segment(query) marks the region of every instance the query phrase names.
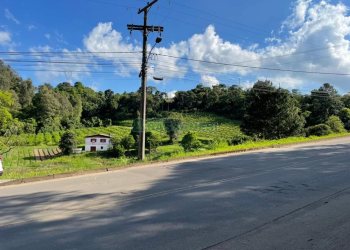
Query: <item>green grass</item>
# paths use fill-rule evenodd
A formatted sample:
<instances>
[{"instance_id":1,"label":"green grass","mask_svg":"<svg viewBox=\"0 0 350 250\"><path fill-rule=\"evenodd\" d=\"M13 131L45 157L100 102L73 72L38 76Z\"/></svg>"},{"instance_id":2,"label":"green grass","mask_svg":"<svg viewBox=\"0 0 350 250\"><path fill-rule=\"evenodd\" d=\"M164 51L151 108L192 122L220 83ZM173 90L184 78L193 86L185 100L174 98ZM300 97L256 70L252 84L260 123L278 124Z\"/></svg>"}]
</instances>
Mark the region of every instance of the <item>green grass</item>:
<instances>
[{"instance_id":1,"label":"green grass","mask_svg":"<svg viewBox=\"0 0 350 250\"><path fill-rule=\"evenodd\" d=\"M181 146L177 144L168 146L163 146L158 148L157 152L147 159L152 160L160 160L164 161L184 158L218 154L240 152L258 149L277 147L285 145L289 145L308 142L316 141L341 137L350 136L350 133L341 133L337 134L329 134L331 135L316 137L318 136L302 137L292 137L280 139L272 140L250 141L239 145L231 146L223 143L216 148L212 149L203 147L201 150L190 152L185 152Z\"/></svg>"},{"instance_id":2,"label":"green grass","mask_svg":"<svg viewBox=\"0 0 350 250\"><path fill-rule=\"evenodd\" d=\"M38 148L45 149L56 148L62 131L58 132L34 135L21 135L23 141L28 141L26 146L21 146L16 148L4 155L4 164L5 170L4 174L0 179L18 179L70 173L80 173L86 171L110 168L118 168L138 162L135 158L124 158L118 159L107 157L102 153L84 153L80 155L57 157L43 161L36 161L34 157L34 149ZM200 150L192 152L184 152L183 148L177 143L173 145L165 145L158 147L157 151L148 156L147 162L159 161L163 161L216 154L243 151L306 142L349 135L348 133L336 134L320 137L293 137L277 140L250 141L240 145L234 146L228 146L226 140L240 133L239 123L234 121L211 114L201 113L196 114L182 114L183 118L183 123L179 139L181 140L182 136L189 131L195 132L202 139L216 139L221 142L215 148L205 145ZM120 138L129 134L131 129L128 125L132 124L132 121L124 121L122 124L127 126L116 126L96 128L86 128L73 130L77 136L80 145L84 145L84 137L88 135L100 133L108 134ZM162 119L150 119L147 124L147 129L160 134L166 143L167 139Z\"/></svg>"}]
</instances>

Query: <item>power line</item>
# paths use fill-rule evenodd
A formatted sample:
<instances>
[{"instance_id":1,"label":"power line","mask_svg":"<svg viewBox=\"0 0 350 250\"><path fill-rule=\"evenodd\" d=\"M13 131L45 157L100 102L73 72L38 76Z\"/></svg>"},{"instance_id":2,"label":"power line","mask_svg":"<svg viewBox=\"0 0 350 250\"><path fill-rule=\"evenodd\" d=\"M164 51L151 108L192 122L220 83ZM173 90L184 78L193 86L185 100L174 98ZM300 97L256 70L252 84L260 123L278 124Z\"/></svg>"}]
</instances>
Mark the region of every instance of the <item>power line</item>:
<instances>
[{"instance_id":1,"label":"power line","mask_svg":"<svg viewBox=\"0 0 350 250\"><path fill-rule=\"evenodd\" d=\"M217 65L243 68L256 69L260 70L277 71L286 72L299 73L312 74L329 75L346 76L350 76L350 73L346 73L328 72L311 71L299 70L288 69L276 68L265 67L253 66L236 64L224 63L220 62L216 62L204 60L189 58L166 55L158 53L156 54L155 52L155 55L166 57L179 59L188 61L192 61L202 63Z\"/></svg>"},{"instance_id":2,"label":"power line","mask_svg":"<svg viewBox=\"0 0 350 250\"><path fill-rule=\"evenodd\" d=\"M0 51L0 54L16 55L31 54L140 54L143 52L141 51L17 51L13 52L7 51Z\"/></svg>"}]
</instances>

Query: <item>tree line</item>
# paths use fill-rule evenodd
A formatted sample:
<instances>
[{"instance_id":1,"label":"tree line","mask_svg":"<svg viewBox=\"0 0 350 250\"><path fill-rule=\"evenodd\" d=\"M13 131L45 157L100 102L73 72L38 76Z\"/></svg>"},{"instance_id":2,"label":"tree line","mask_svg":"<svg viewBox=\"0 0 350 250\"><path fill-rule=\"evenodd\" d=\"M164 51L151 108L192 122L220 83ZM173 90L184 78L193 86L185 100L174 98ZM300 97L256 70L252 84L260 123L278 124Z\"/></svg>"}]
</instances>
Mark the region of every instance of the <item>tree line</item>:
<instances>
[{"instance_id":1,"label":"tree line","mask_svg":"<svg viewBox=\"0 0 350 250\"><path fill-rule=\"evenodd\" d=\"M326 83L307 94L303 94L296 90L291 91L276 87L269 81L258 81L251 89L243 89L238 86L228 86L221 84L210 88L200 84L190 90L177 92L173 98L168 98L166 93L160 91L153 87L147 87L147 117L159 117L166 111L189 112L210 112L228 117L235 120L241 121L242 130L248 135L258 138L273 139L296 135L326 133L330 131L350 129L350 95L340 95L331 84ZM110 126L124 120L137 118L140 102L140 91L126 93L115 93L109 89L105 91L96 91L79 82L73 84L66 82L60 83L55 87L50 84L45 84L35 87L30 79L23 79L7 65L0 61L0 135L4 135L12 126L18 128L18 133L30 133L49 132L84 127Z\"/></svg>"}]
</instances>

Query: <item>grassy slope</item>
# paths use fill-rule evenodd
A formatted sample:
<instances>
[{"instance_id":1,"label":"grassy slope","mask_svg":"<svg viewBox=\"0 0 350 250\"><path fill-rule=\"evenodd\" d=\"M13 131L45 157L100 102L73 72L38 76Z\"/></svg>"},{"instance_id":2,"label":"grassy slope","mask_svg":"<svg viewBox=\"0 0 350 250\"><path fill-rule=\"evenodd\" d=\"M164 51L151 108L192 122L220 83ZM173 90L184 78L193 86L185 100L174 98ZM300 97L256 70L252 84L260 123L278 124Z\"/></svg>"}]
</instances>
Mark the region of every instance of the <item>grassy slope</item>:
<instances>
[{"instance_id":1,"label":"grassy slope","mask_svg":"<svg viewBox=\"0 0 350 250\"><path fill-rule=\"evenodd\" d=\"M136 162L136 159L125 158L119 159L109 158L97 153L87 153L80 155L59 157L43 161L35 161L33 157L33 152L34 148L47 148L56 146L48 146L41 145L37 146L30 146L18 147L5 156L4 165L6 170L4 176L0 179L17 179L65 173L73 173L106 168L119 167ZM252 149L276 146L279 145L304 142L347 135L345 134L340 134L323 137L313 137L307 138L299 137L295 137L278 140L251 142L235 146L228 146L224 143L220 144L217 148L213 149L205 147L198 151L185 153L179 144L162 146L158 148L157 152L149 156L148 161L166 160L228 152L242 151ZM224 141L230 138L236 134L241 133L237 122L210 114L197 113L199 114L183 114L184 122L180 138L188 131L196 132L200 138L207 139L211 139L216 138ZM89 134L100 133L110 134L113 136L121 137L129 134L131 121L125 121L122 126L114 126L107 128L93 128L79 129L75 131L79 139L79 143L83 143L84 136ZM160 133L165 141L166 136L162 120L156 119L150 119L147 125L149 130Z\"/></svg>"}]
</instances>

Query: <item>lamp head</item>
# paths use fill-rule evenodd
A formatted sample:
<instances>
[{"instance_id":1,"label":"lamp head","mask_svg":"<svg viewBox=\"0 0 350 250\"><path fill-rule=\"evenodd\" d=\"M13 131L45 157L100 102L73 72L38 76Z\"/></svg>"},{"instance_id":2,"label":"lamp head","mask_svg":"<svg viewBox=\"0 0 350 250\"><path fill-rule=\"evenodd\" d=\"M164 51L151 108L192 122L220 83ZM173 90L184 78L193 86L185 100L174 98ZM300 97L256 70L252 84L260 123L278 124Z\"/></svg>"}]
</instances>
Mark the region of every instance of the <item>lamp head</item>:
<instances>
[{"instance_id":1,"label":"lamp head","mask_svg":"<svg viewBox=\"0 0 350 250\"><path fill-rule=\"evenodd\" d=\"M156 43L160 43L162 40L162 38L161 37L157 37L156 39Z\"/></svg>"}]
</instances>

